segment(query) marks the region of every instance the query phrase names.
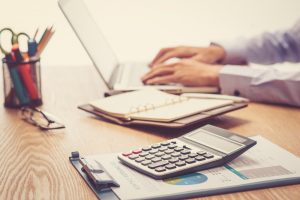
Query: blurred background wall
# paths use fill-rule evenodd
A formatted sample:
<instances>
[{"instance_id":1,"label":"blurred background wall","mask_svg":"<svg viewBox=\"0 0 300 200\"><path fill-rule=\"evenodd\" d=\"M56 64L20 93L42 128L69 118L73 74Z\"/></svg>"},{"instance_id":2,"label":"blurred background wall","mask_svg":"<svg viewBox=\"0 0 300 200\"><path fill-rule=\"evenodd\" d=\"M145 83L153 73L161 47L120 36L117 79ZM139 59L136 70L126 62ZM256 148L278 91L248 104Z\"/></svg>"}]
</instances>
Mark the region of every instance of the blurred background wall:
<instances>
[{"instance_id":1,"label":"blurred background wall","mask_svg":"<svg viewBox=\"0 0 300 200\"><path fill-rule=\"evenodd\" d=\"M183 0L84 0L87 4L100 27L119 58L120 61L135 60L140 60L147 61L151 60L156 53L161 47L181 45L206 46L213 40L226 40L235 38L240 36L249 37L260 33L264 31L275 31L290 27L296 20L300 18L300 0L294 0ZM13 28L17 31L25 31L33 35L38 26L42 31L48 26L54 25L56 32L46 49L42 55L42 61L43 65L54 66L66 66L91 65L91 62L60 10L56 0L0 0L1 11L0 12L0 28L8 26Z\"/></svg>"}]
</instances>

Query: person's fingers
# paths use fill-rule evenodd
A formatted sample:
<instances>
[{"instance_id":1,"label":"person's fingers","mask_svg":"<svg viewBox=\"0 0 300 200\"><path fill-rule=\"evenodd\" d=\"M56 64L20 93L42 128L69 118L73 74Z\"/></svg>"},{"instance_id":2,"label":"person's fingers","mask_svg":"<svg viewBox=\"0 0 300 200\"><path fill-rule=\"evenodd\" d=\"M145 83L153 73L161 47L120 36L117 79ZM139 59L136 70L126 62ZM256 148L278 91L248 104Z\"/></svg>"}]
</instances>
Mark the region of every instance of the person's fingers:
<instances>
[{"instance_id":1,"label":"person's fingers","mask_svg":"<svg viewBox=\"0 0 300 200\"><path fill-rule=\"evenodd\" d=\"M169 59L174 58L185 58L190 56L191 55L187 52L183 51L180 49L175 49L170 51L169 51L164 54L159 58L156 61L153 66L163 63Z\"/></svg>"},{"instance_id":2,"label":"person's fingers","mask_svg":"<svg viewBox=\"0 0 300 200\"><path fill-rule=\"evenodd\" d=\"M155 84L163 84L172 83L176 81L177 79L175 75L174 74L170 74L172 75L158 76L153 78L146 81L146 84L152 85Z\"/></svg>"},{"instance_id":3,"label":"person's fingers","mask_svg":"<svg viewBox=\"0 0 300 200\"><path fill-rule=\"evenodd\" d=\"M169 48L165 48L161 49L155 57L150 64L150 66L154 66L157 60L167 52L172 50L175 49L171 47Z\"/></svg>"},{"instance_id":4,"label":"person's fingers","mask_svg":"<svg viewBox=\"0 0 300 200\"><path fill-rule=\"evenodd\" d=\"M166 66L168 67L162 67L156 68L152 70L146 74L142 77L142 81L145 82L148 80L153 78L157 76L163 76L174 73L174 68L170 66Z\"/></svg>"},{"instance_id":5,"label":"person's fingers","mask_svg":"<svg viewBox=\"0 0 300 200\"><path fill-rule=\"evenodd\" d=\"M162 68L174 68L172 67L176 66L177 63L172 63L168 64L159 64L152 67L149 72L145 74L142 78L142 79L147 75L154 72L154 71L159 70Z\"/></svg>"},{"instance_id":6,"label":"person's fingers","mask_svg":"<svg viewBox=\"0 0 300 200\"><path fill-rule=\"evenodd\" d=\"M201 54L198 54L192 57L191 58L191 59L201 62L209 64L212 64L216 62L217 61L215 57L214 59L214 57Z\"/></svg>"}]
</instances>

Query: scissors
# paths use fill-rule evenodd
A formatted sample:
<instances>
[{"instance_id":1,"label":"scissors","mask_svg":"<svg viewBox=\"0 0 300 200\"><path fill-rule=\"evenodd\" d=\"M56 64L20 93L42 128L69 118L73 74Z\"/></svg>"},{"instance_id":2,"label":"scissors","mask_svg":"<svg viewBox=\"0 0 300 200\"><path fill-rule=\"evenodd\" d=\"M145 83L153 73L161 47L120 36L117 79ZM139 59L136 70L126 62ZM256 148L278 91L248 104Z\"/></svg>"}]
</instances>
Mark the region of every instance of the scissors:
<instances>
[{"instance_id":1,"label":"scissors","mask_svg":"<svg viewBox=\"0 0 300 200\"><path fill-rule=\"evenodd\" d=\"M30 39L29 35L23 32L17 33L16 33L10 28L2 28L4 29L0 30L0 49L2 53L6 55L9 54L10 50L9 51L5 50L5 49L2 44L1 39L1 35L5 32L9 32L11 36L11 43L12 45L16 44L20 44L20 38L21 36L26 38L28 42L29 38Z\"/></svg>"}]
</instances>

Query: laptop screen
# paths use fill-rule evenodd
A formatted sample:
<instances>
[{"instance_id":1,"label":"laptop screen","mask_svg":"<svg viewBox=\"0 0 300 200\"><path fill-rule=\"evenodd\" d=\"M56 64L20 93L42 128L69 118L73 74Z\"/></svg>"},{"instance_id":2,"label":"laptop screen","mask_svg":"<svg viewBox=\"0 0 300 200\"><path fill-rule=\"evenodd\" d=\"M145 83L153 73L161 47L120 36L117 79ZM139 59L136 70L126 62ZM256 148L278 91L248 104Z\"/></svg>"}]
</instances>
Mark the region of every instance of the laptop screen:
<instances>
[{"instance_id":1,"label":"laptop screen","mask_svg":"<svg viewBox=\"0 0 300 200\"><path fill-rule=\"evenodd\" d=\"M59 0L60 7L73 29L92 61L97 70L106 83L108 87L110 87L108 84L111 76L114 70L118 65L118 61L112 49L108 43L88 9L82 0Z\"/></svg>"}]
</instances>

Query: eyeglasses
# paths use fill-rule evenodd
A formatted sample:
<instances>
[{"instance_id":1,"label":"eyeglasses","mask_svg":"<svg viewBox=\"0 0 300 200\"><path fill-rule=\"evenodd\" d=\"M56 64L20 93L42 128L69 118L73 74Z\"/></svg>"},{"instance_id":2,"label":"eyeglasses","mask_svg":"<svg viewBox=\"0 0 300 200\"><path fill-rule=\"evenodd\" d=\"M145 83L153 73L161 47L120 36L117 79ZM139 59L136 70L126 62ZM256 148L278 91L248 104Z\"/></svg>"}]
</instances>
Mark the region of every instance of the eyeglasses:
<instances>
[{"instance_id":1,"label":"eyeglasses","mask_svg":"<svg viewBox=\"0 0 300 200\"><path fill-rule=\"evenodd\" d=\"M57 119L52 115L51 114L40 110L41 109L28 107L24 107L20 109L20 114L22 118L22 119L33 125L38 127L42 130L46 130L59 129L65 128L65 126L61 123L59 123Z\"/></svg>"}]
</instances>

